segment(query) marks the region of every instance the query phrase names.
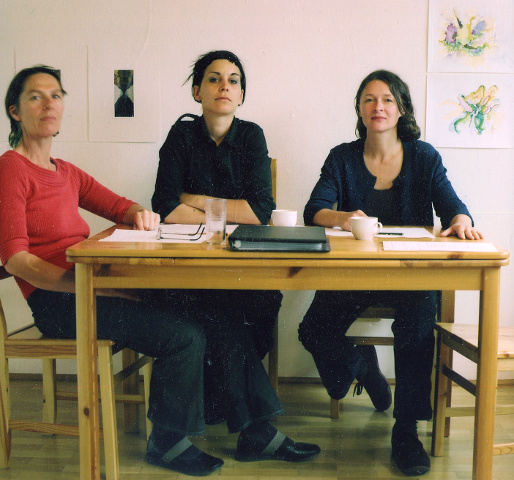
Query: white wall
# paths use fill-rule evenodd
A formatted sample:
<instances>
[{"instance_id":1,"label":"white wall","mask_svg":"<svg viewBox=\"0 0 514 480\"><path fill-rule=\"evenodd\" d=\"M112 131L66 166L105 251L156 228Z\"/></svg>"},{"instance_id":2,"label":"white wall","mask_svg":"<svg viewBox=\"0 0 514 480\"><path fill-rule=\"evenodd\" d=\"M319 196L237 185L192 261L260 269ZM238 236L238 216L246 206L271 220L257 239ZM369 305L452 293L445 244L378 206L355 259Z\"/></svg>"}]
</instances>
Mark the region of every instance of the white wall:
<instances>
[{"instance_id":1,"label":"white wall","mask_svg":"<svg viewBox=\"0 0 514 480\"><path fill-rule=\"evenodd\" d=\"M101 48L108 52L124 51L128 46L156 45L161 66L154 72L159 78L160 123L159 142L146 144L120 143L54 142L54 155L76 163L112 189L149 206L158 160L158 151L172 123L184 112L199 113L199 106L191 98L189 85L182 86L197 55L215 49L231 49L243 60L248 78L246 102L237 115L261 125L266 135L270 155L278 159L278 207L302 211L330 148L342 142L354 139L355 118L353 99L361 79L373 69L384 68L397 72L410 86L418 122L424 133L425 125L428 1L392 0L387 2L338 0L301 1L297 0L115 0L12 0L3 3L0 19L0 55L14 57L17 48L45 48L54 53L65 46ZM514 245L514 155L512 149L494 150L440 149L454 186L473 214L477 224L490 241L510 250ZM312 298L312 292L287 292L280 316L280 376L316 376L314 364L297 339L297 327ZM514 324L514 275L508 266L502 273L501 320L503 324ZM477 318L476 295L471 292L457 294L457 321L475 322ZM387 349L380 354L386 375L393 377L391 354ZM108 223L86 215L94 233L106 227ZM11 73L0 72L0 91L5 92ZM1 282L2 297L16 288ZM7 139L6 121L0 124L0 139ZM27 310L20 296L13 310ZM37 367L15 364L13 369L23 371ZM6 141L0 144L1 152L9 148Z\"/></svg>"}]
</instances>

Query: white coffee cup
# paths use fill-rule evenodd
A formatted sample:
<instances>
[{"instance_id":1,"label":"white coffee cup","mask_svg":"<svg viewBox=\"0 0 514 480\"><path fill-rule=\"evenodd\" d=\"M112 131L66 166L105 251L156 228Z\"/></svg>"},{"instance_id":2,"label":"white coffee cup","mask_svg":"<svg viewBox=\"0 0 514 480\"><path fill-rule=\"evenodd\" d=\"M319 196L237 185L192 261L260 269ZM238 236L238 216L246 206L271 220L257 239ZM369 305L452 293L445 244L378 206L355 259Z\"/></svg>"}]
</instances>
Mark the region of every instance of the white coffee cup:
<instances>
[{"instance_id":1,"label":"white coffee cup","mask_svg":"<svg viewBox=\"0 0 514 480\"><path fill-rule=\"evenodd\" d=\"M274 226L295 226L297 222L297 211L289 210L282 210L273 210L271 218Z\"/></svg>"},{"instance_id":2,"label":"white coffee cup","mask_svg":"<svg viewBox=\"0 0 514 480\"><path fill-rule=\"evenodd\" d=\"M383 227L381 223L379 222L377 217L351 217L350 221L351 223L351 229L352 233L357 240L371 240L375 234L377 234Z\"/></svg>"}]
</instances>

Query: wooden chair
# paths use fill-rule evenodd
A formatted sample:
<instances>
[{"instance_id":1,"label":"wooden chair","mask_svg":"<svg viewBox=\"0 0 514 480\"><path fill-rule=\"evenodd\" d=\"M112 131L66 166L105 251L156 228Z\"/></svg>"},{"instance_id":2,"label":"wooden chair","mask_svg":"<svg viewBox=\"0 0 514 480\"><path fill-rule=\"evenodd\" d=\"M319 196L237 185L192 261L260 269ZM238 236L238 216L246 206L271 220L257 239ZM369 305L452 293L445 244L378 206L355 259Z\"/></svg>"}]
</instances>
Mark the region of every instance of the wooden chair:
<instances>
[{"instance_id":1,"label":"wooden chair","mask_svg":"<svg viewBox=\"0 0 514 480\"><path fill-rule=\"evenodd\" d=\"M450 418L460 416L474 416L475 407L458 407L452 406L451 391L452 382L460 386L471 394L476 396L476 385L458 373L453 368L453 352L457 352L478 365L480 361L480 352L478 348L478 325L447 323L437 323L436 327L437 337L437 351L434 417L432 440L432 456L442 456L444 449L444 437L450 434ZM514 326L500 326L498 341L498 371L514 371ZM492 446L492 455L500 455L514 453L514 442L505 444L496 444ZM503 405L496 408L496 414L514 414L514 405ZM496 388L490 394L496 396Z\"/></svg>"},{"instance_id":2,"label":"wooden chair","mask_svg":"<svg viewBox=\"0 0 514 480\"><path fill-rule=\"evenodd\" d=\"M278 317L273 330L273 340L271 348L268 354L268 375L271 383L276 392L278 392ZM272 191L273 198L276 204L277 198L277 160L272 158L271 163Z\"/></svg>"},{"instance_id":3,"label":"wooden chair","mask_svg":"<svg viewBox=\"0 0 514 480\"><path fill-rule=\"evenodd\" d=\"M73 400L78 395L56 391L55 366L57 359L76 359L76 340L63 340L44 337L33 323L8 333L7 322L0 298L0 468L8 468L11 449L11 431L16 430L48 434L79 435L78 425L64 425L56 423L57 399ZM107 340L98 340L98 353L101 403L102 409L106 480L116 480L119 476L115 401L133 404L147 404L151 368L151 363L149 357L142 357L115 376L113 375L112 354L117 351L114 342ZM42 359L43 367L43 409L42 422L11 418L11 409L9 385L9 367L8 362L9 358ZM145 395L115 395L114 388L116 382L120 382L134 373L139 373L139 368L143 368L145 380ZM0 267L0 281L10 276L3 267ZM150 432L150 426L147 422L147 436Z\"/></svg>"}]
</instances>

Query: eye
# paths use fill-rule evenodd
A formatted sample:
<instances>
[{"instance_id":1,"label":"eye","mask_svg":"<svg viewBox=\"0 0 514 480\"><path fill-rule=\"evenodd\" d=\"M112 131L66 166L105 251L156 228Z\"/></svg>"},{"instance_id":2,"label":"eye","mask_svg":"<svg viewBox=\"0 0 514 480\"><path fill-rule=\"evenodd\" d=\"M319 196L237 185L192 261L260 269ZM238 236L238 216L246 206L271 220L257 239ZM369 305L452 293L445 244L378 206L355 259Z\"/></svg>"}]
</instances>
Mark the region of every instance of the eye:
<instances>
[{"instance_id":1,"label":"eye","mask_svg":"<svg viewBox=\"0 0 514 480\"><path fill-rule=\"evenodd\" d=\"M231 79L230 82L235 85L239 84L239 81L236 79Z\"/></svg>"},{"instance_id":2,"label":"eye","mask_svg":"<svg viewBox=\"0 0 514 480\"><path fill-rule=\"evenodd\" d=\"M216 83L218 80L218 78L216 77L211 77L207 80L211 83Z\"/></svg>"}]
</instances>

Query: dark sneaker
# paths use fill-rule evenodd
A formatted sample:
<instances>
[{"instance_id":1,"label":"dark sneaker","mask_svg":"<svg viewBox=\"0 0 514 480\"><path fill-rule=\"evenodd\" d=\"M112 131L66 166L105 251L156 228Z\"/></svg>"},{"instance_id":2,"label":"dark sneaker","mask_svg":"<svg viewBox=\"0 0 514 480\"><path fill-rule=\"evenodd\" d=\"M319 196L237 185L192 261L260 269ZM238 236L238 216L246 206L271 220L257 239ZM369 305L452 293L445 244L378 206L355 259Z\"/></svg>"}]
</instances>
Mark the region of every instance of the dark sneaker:
<instances>
[{"instance_id":1,"label":"dark sneaker","mask_svg":"<svg viewBox=\"0 0 514 480\"><path fill-rule=\"evenodd\" d=\"M375 347L372 345L360 345L355 347L366 361L367 367L367 373L361 378L357 378L358 382L354 390L354 394L361 395L363 387L366 390L376 410L381 411L387 410L392 405L392 395L390 386L385 377L380 370Z\"/></svg>"},{"instance_id":2,"label":"dark sneaker","mask_svg":"<svg viewBox=\"0 0 514 480\"><path fill-rule=\"evenodd\" d=\"M392 440L392 458L401 472L407 476L417 476L429 473L431 464L430 459L422 444L419 440L416 433L393 433Z\"/></svg>"}]
</instances>

